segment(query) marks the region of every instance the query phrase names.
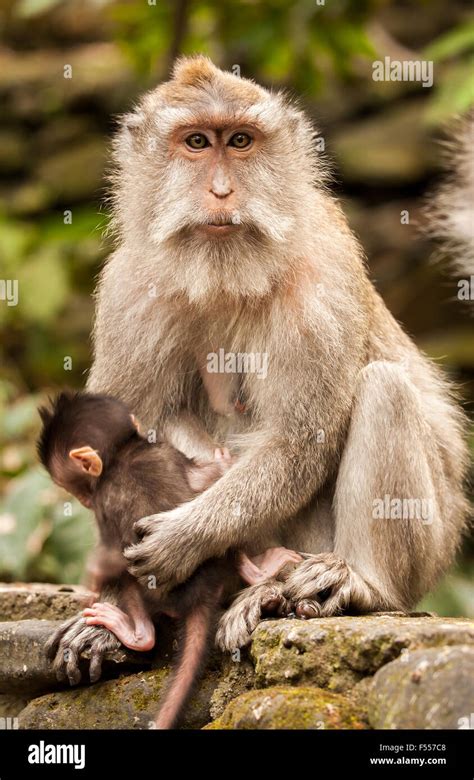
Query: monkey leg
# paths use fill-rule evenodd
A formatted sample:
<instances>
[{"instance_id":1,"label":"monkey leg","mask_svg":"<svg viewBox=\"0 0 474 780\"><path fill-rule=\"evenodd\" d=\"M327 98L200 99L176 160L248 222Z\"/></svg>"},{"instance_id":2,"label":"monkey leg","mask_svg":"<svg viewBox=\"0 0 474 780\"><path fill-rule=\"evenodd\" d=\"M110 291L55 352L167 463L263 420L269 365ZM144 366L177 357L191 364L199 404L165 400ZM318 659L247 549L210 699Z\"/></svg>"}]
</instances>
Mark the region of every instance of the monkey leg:
<instances>
[{"instance_id":1,"label":"monkey leg","mask_svg":"<svg viewBox=\"0 0 474 780\"><path fill-rule=\"evenodd\" d=\"M324 617L345 611L410 610L433 583L439 572L439 562L446 532L442 525L439 502L448 489L434 432L424 411L422 396L412 383L402 365L383 361L376 361L364 367L359 378L350 428L337 479L334 502L335 526L334 552L310 556L288 577L283 594L294 602L296 613L305 616L305 602L309 599L316 613ZM387 498L415 502L429 508L429 514L380 512L380 507L387 505Z\"/></svg>"},{"instance_id":2,"label":"monkey leg","mask_svg":"<svg viewBox=\"0 0 474 780\"><path fill-rule=\"evenodd\" d=\"M96 602L89 608L84 609L83 614L87 625L95 626L100 625L112 632L123 645L130 649L145 652L151 650L155 644L155 631L154 624L144 611L130 616L117 606L106 602L104 603Z\"/></svg>"},{"instance_id":3,"label":"monkey leg","mask_svg":"<svg viewBox=\"0 0 474 780\"><path fill-rule=\"evenodd\" d=\"M108 629L98 626L88 626L80 614L62 624L49 640L46 647L47 656L53 663L53 668L59 681L63 682L68 680L71 686L79 683L81 679L81 674L79 670L79 660L82 652L88 649L90 656L89 674L91 683L100 679L103 658L107 652L120 649L122 644Z\"/></svg>"}]
</instances>

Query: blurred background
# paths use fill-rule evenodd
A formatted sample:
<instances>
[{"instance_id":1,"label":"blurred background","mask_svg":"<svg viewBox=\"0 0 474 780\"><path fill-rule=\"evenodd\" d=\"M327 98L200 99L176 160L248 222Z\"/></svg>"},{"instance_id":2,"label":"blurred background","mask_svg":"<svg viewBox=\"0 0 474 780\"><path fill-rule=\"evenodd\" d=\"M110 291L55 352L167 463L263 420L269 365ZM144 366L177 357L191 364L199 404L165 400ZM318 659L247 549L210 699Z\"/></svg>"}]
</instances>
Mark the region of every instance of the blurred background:
<instances>
[{"instance_id":1,"label":"blurred background","mask_svg":"<svg viewBox=\"0 0 474 780\"><path fill-rule=\"evenodd\" d=\"M464 112L474 101L474 18L471 3L460 0L251 0L139 0L116 2L104 0L0 0L0 104L3 121L0 131L0 279L18 279L20 295L17 307L0 299L0 580L79 582L93 533L88 512L56 489L36 462L34 441L38 428L37 405L50 390L66 385L82 387L91 358L89 335L92 321L94 281L108 251L105 173L110 139L116 115L129 109L139 94L166 77L176 54L203 52L224 68L239 65L241 74L275 88L284 88L297 95L318 126L336 170L333 185L367 253L370 273L393 314L429 354L443 364L457 383L471 419L474 407L474 322L467 303L456 299L457 279L449 277L432 243L420 234L427 196L441 176L443 127L453 114ZM474 542L467 538L457 566L421 606L446 615L474 615ZM424 58L434 61L434 84L431 89L414 82L379 82L372 80L372 63L387 56L397 60Z\"/></svg>"}]
</instances>

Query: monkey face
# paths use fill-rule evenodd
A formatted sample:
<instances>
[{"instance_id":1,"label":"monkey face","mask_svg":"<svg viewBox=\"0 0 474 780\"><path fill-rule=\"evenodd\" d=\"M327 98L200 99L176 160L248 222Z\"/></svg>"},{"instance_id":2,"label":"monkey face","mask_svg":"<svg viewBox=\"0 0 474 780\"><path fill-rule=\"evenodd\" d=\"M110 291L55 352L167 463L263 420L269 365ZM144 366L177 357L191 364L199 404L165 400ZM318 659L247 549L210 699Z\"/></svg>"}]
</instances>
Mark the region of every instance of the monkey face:
<instances>
[{"instance_id":1,"label":"monkey face","mask_svg":"<svg viewBox=\"0 0 474 780\"><path fill-rule=\"evenodd\" d=\"M147 256L155 281L163 291L175 294L184 292L193 300L221 288L227 292L243 291L267 294L278 276L287 272L292 261L288 246L304 244L305 229L309 237L306 202L315 197L314 182L318 165L315 156L312 127L303 114L280 95L275 95L247 80L219 70L207 58L199 57L179 61L171 80L146 95L136 112L125 117L115 145L115 159L119 169L115 179L116 223L133 254L140 245L140 264Z\"/></svg>"}]
</instances>

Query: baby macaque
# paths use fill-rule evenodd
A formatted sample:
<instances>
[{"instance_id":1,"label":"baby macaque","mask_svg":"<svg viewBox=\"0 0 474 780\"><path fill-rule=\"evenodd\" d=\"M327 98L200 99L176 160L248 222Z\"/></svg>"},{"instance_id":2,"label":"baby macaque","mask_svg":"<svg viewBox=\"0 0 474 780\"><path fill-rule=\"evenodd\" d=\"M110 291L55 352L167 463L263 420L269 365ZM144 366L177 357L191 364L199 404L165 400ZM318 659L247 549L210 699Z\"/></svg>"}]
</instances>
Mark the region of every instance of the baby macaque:
<instances>
[{"instance_id":1,"label":"baby macaque","mask_svg":"<svg viewBox=\"0 0 474 780\"><path fill-rule=\"evenodd\" d=\"M156 720L156 728L172 728L191 693L208 648L218 610L225 598L239 589L242 579L248 584L255 584L276 573L286 564L302 560L298 554L283 548L272 548L253 561L244 552L230 551L225 557L204 562L187 581L160 599L152 588L144 588L127 572L123 549L138 541L134 523L145 516L171 509L193 498L218 479L233 464L228 450L216 448L213 462L200 463L187 457L164 439L152 444L140 434L138 423L125 404L110 396L66 391L53 401L51 409L39 408L43 426L38 443L39 457L54 481L94 511L100 534L100 542L94 556L95 587L100 590L114 585L117 603L110 600L95 603L83 611L86 624L106 627L128 648L138 651L148 651L155 645L155 629L152 617L162 613L181 620L181 655L176 664Z\"/></svg>"}]
</instances>

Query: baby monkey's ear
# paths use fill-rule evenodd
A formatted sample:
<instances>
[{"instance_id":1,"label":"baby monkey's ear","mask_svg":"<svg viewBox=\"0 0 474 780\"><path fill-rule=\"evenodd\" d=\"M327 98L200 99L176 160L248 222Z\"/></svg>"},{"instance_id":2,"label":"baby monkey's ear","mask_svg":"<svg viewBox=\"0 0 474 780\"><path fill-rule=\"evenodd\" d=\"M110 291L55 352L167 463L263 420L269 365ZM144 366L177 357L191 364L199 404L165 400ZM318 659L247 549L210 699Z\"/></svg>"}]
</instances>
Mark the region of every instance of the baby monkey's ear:
<instances>
[{"instance_id":1,"label":"baby monkey's ear","mask_svg":"<svg viewBox=\"0 0 474 780\"><path fill-rule=\"evenodd\" d=\"M132 422L136 429L139 434L140 432L140 424L138 420L134 414L131 414L130 417L132 421Z\"/></svg>"},{"instance_id":2,"label":"baby monkey's ear","mask_svg":"<svg viewBox=\"0 0 474 780\"><path fill-rule=\"evenodd\" d=\"M88 446L84 446L79 448L71 450L69 453L69 457L80 470L86 472L89 476L98 477L102 473L103 465L102 461L97 451Z\"/></svg>"}]
</instances>

